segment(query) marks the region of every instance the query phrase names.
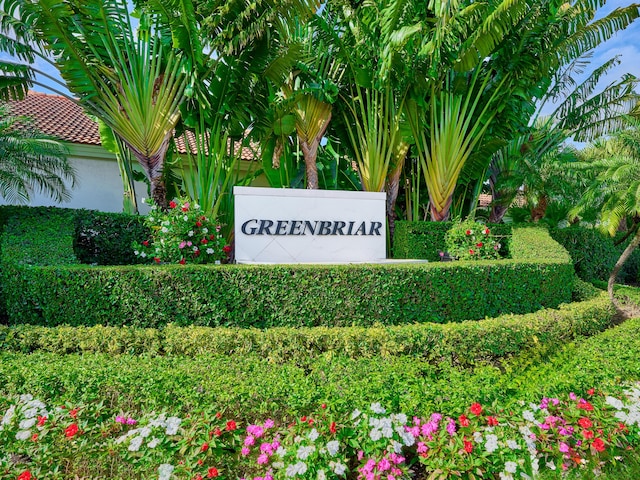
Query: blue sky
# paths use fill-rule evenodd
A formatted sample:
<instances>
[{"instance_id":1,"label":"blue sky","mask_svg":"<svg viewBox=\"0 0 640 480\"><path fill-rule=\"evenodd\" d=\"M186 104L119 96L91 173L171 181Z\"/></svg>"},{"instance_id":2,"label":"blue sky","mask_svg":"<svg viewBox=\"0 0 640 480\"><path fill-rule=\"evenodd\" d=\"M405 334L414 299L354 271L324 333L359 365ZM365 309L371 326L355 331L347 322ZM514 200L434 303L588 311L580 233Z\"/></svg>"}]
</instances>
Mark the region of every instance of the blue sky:
<instances>
[{"instance_id":1,"label":"blue sky","mask_svg":"<svg viewBox=\"0 0 640 480\"><path fill-rule=\"evenodd\" d=\"M596 67L612 57L616 55L620 55L621 63L613 69L603 83L607 84L612 82L619 78L626 73L630 73L640 78L640 19L623 32L619 32L608 41L603 44L595 51L591 63L592 67ZM602 17L617 8L628 6L631 0L609 0L600 13ZM60 78L56 70L50 65L40 60L35 67L50 75ZM50 93L52 92L41 85L34 85L33 90ZM41 78L42 82L49 85L54 85L45 78ZM56 86L54 87L60 89L60 87Z\"/></svg>"}]
</instances>

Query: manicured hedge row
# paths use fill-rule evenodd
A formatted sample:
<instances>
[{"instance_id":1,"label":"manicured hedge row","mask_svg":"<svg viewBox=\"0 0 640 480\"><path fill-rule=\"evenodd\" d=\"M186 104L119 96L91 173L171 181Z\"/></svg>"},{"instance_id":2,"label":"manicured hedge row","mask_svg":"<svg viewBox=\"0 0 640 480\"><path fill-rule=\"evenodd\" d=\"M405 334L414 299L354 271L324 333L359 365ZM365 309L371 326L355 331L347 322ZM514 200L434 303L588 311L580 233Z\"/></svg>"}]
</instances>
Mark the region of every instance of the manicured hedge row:
<instances>
[{"instance_id":1,"label":"manicured hedge row","mask_svg":"<svg viewBox=\"0 0 640 480\"><path fill-rule=\"evenodd\" d=\"M275 326L367 326L379 323L388 325L428 322L443 323L494 317L504 313L527 313L543 307L554 307L571 299L572 267L563 249L551 240L545 230L527 229L512 237L523 245L515 248L526 260L517 259L494 262L458 262L421 265L257 266L150 266L92 267L69 265L77 262L71 247L73 221L59 213L54 222L46 215L11 218L3 235L2 278L9 322L13 324L128 325L140 327L156 327L168 324L265 328Z\"/></svg>"},{"instance_id":2,"label":"manicured hedge row","mask_svg":"<svg viewBox=\"0 0 640 480\"><path fill-rule=\"evenodd\" d=\"M445 243L445 235L454 222L419 222L397 221L395 227L393 253L394 258L426 259L430 261L440 261L440 252L446 250ZM513 226L504 224L487 224L493 235L498 237L502 247L499 253L506 258L509 254L509 239Z\"/></svg>"},{"instance_id":3,"label":"manicured hedge row","mask_svg":"<svg viewBox=\"0 0 640 480\"><path fill-rule=\"evenodd\" d=\"M134 241L141 242L149 238L149 231L143 224L144 217L119 213L108 213L85 210L79 210L75 217L75 229L73 239L74 254L81 263L103 265L127 265L141 263L139 258L134 255L132 245Z\"/></svg>"},{"instance_id":4,"label":"manicured hedge row","mask_svg":"<svg viewBox=\"0 0 640 480\"><path fill-rule=\"evenodd\" d=\"M197 356L209 354L220 355L239 355L256 354L276 363L291 361L305 361L329 354L353 358L379 356L411 356L437 363L444 359L455 359L456 363L466 364L485 359L494 359L518 353L523 350L541 345L561 345L579 336L588 336L603 330L610 325L614 311L605 292L599 292L595 298L582 302L562 305L558 310L548 309L524 315L505 315L492 319L445 324L418 324L388 327L296 328L278 327L264 330L254 329L195 327L182 327L172 324L163 329L139 329L128 327L46 327L22 325L11 327L0 327L0 350L29 353L41 350L62 354L77 353L93 353Z\"/></svg>"},{"instance_id":5,"label":"manicured hedge row","mask_svg":"<svg viewBox=\"0 0 640 480\"><path fill-rule=\"evenodd\" d=\"M591 282L595 280L607 281L613 267L628 243L628 241L623 244L616 246L615 241L620 238L621 234L613 238L595 229L573 226L565 229L550 229L550 234L553 238L567 249L573 260L577 275L584 280ZM635 282L639 280L640 262L640 251L636 251L626 263L618 277L619 282Z\"/></svg>"}]
</instances>

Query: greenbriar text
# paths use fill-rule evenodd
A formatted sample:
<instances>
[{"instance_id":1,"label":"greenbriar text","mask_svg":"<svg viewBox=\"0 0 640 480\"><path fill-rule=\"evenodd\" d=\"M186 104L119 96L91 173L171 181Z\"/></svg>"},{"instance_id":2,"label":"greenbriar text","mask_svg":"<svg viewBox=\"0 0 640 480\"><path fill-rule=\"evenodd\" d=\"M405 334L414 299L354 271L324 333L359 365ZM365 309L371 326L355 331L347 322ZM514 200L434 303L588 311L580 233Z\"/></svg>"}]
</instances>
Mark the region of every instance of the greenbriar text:
<instances>
[{"instance_id":1,"label":"greenbriar text","mask_svg":"<svg viewBox=\"0 0 640 480\"><path fill-rule=\"evenodd\" d=\"M246 235L261 235L282 236L289 235L293 236L310 235L331 236L329 235L350 236L381 236L380 230L383 225L381 222L332 221L284 220L266 220L250 219L243 223L241 227L242 233Z\"/></svg>"}]
</instances>

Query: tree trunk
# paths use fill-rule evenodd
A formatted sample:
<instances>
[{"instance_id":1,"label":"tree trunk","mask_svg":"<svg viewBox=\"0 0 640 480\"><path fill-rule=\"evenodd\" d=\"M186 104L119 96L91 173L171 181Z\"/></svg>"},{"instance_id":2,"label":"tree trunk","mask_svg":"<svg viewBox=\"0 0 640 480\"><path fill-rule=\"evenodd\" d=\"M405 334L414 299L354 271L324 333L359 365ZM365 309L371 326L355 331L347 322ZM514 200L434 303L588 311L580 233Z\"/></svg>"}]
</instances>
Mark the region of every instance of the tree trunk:
<instances>
[{"instance_id":1,"label":"tree trunk","mask_svg":"<svg viewBox=\"0 0 640 480\"><path fill-rule=\"evenodd\" d=\"M447 200L444 206L441 210L437 210L433 201L430 201L430 205L431 221L447 221L450 216L450 209L452 202L452 195Z\"/></svg>"},{"instance_id":2,"label":"tree trunk","mask_svg":"<svg viewBox=\"0 0 640 480\"><path fill-rule=\"evenodd\" d=\"M143 168L150 183L151 191L151 196L158 207L163 210L168 209L168 202L166 196L166 188L162 176L165 159L172 133L170 131L165 137L162 144L158 150L150 155L148 155L138 150L129 143L122 139L123 143L129 148L133 155Z\"/></svg>"},{"instance_id":3,"label":"tree trunk","mask_svg":"<svg viewBox=\"0 0 640 480\"><path fill-rule=\"evenodd\" d=\"M300 146L303 153L305 163L307 183L306 189L319 189L319 185L317 167L316 161L317 157L318 141L317 143L314 138L310 145L303 141L300 142Z\"/></svg>"},{"instance_id":4,"label":"tree trunk","mask_svg":"<svg viewBox=\"0 0 640 480\"><path fill-rule=\"evenodd\" d=\"M398 147L395 157L394 168L388 175L386 189L387 194L386 203L386 210L389 232L389 246L393 247L393 239L395 228L395 218L396 220L395 206L399 191L400 179L404 165L409 146L403 142L401 142Z\"/></svg>"},{"instance_id":5,"label":"tree trunk","mask_svg":"<svg viewBox=\"0 0 640 480\"><path fill-rule=\"evenodd\" d=\"M548 205L548 201L549 201L548 197L543 193L540 197L536 206L531 213L531 218L533 222L537 222L543 218L546 212Z\"/></svg>"},{"instance_id":6,"label":"tree trunk","mask_svg":"<svg viewBox=\"0 0 640 480\"><path fill-rule=\"evenodd\" d=\"M625 263L640 243L640 230L638 230L632 240L623 252L613 268L609 278L607 291L608 289L609 296L613 304L618 308L621 307L617 301L614 296L614 286L616 279L618 275Z\"/></svg>"},{"instance_id":7,"label":"tree trunk","mask_svg":"<svg viewBox=\"0 0 640 480\"><path fill-rule=\"evenodd\" d=\"M492 205L490 214L489 219L489 223L500 223L508 210L508 207L501 205Z\"/></svg>"}]
</instances>

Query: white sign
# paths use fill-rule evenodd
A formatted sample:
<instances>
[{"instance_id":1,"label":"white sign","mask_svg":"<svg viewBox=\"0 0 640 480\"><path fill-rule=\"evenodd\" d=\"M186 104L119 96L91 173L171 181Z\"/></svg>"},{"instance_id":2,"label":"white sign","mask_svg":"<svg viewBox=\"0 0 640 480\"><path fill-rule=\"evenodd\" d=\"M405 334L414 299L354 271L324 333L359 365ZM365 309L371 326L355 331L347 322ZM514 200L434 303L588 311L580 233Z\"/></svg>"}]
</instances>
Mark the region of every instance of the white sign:
<instances>
[{"instance_id":1,"label":"white sign","mask_svg":"<svg viewBox=\"0 0 640 480\"><path fill-rule=\"evenodd\" d=\"M235 203L235 254L237 263L327 263L376 262L386 259L385 193L317 190L282 189L243 187L234 187Z\"/></svg>"}]
</instances>

